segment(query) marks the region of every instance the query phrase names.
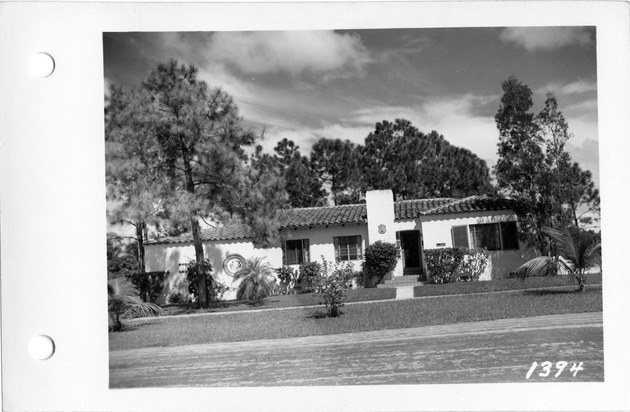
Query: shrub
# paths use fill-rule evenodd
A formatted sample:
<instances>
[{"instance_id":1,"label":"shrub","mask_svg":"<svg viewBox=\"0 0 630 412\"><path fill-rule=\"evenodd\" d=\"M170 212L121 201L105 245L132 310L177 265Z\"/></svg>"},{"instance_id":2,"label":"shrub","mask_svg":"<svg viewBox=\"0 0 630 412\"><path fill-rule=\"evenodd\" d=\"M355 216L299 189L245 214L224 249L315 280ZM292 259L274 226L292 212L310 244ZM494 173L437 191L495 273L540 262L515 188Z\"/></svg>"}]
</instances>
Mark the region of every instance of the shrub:
<instances>
[{"instance_id":1,"label":"shrub","mask_svg":"<svg viewBox=\"0 0 630 412\"><path fill-rule=\"evenodd\" d=\"M425 249L425 256L427 268L429 276L429 281L436 284L449 283L457 279L456 271L459 269L465 253L467 249L461 248L443 248L439 249Z\"/></svg>"},{"instance_id":2,"label":"shrub","mask_svg":"<svg viewBox=\"0 0 630 412\"><path fill-rule=\"evenodd\" d=\"M229 287L214 279L212 275L212 264L205 258L203 263L199 265L192 259L186 266L186 273L188 284L188 289L195 302L199 302L198 293L198 284L200 277L204 276L206 279L206 294L208 302L220 299L227 290L229 290Z\"/></svg>"},{"instance_id":3,"label":"shrub","mask_svg":"<svg viewBox=\"0 0 630 412\"><path fill-rule=\"evenodd\" d=\"M601 241L601 235L592 231L588 231L575 226L571 226L561 231L547 227L543 227L542 232L549 236L556 248L558 256L543 256L532 259L521 266L516 270L516 276L524 279L529 276L544 276L557 275L563 272L567 273L573 281L578 283L578 291L583 292L586 288L586 271L595 266L601 267L602 262L601 257L602 252Z\"/></svg>"},{"instance_id":4,"label":"shrub","mask_svg":"<svg viewBox=\"0 0 630 412\"><path fill-rule=\"evenodd\" d=\"M174 304L189 303L189 291L188 293L189 288L186 281L182 280L176 282L171 289L171 291L167 294L166 299L166 304Z\"/></svg>"},{"instance_id":5,"label":"shrub","mask_svg":"<svg viewBox=\"0 0 630 412\"><path fill-rule=\"evenodd\" d=\"M316 262L302 263L299 268L299 275L298 282L302 289L302 292L307 293L313 292L315 290L315 286L316 280L322 271L322 267L320 263Z\"/></svg>"},{"instance_id":6,"label":"shrub","mask_svg":"<svg viewBox=\"0 0 630 412\"><path fill-rule=\"evenodd\" d=\"M467 281L478 280L481 275L485 270L487 266L489 258L488 252L484 249L452 248L444 248L440 249L429 249L425 250L425 258L430 282L438 284L462 281Z\"/></svg>"},{"instance_id":7,"label":"shrub","mask_svg":"<svg viewBox=\"0 0 630 412\"><path fill-rule=\"evenodd\" d=\"M459 270L459 275L456 280L459 281L474 281L478 280L485 270L487 266L489 258L488 252L484 249L470 249L465 254L462 260Z\"/></svg>"},{"instance_id":8,"label":"shrub","mask_svg":"<svg viewBox=\"0 0 630 412\"><path fill-rule=\"evenodd\" d=\"M129 282L136 288L138 295L144 302L154 302L164 289L163 283L166 276L167 277L169 273L168 271L155 271L153 272L135 273L127 274L126 277Z\"/></svg>"},{"instance_id":9,"label":"shrub","mask_svg":"<svg viewBox=\"0 0 630 412\"><path fill-rule=\"evenodd\" d=\"M240 281L237 291L237 300L259 300L275 293L277 288L276 279L274 275L274 271L268 263L266 263L262 257L254 257L256 258L246 260L242 268L238 270L234 276L234 281Z\"/></svg>"},{"instance_id":10,"label":"shrub","mask_svg":"<svg viewBox=\"0 0 630 412\"><path fill-rule=\"evenodd\" d=\"M279 280L278 290L278 294L285 295L295 293L295 288L297 284L299 277L298 272L294 269L288 266L284 266L279 268L275 269Z\"/></svg>"},{"instance_id":11,"label":"shrub","mask_svg":"<svg viewBox=\"0 0 630 412\"><path fill-rule=\"evenodd\" d=\"M383 278L395 268L397 263L397 248L395 244L380 241L376 241L365 249L365 260L363 264L363 273L362 280L365 287L374 287L381 282Z\"/></svg>"},{"instance_id":12,"label":"shrub","mask_svg":"<svg viewBox=\"0 0 630 412\"><path fill-rule=\"evenodd\" d=\"M325 305L329 317L336 317L343 313L339 310L343 307L346 297L347 290L351 288L352 280L355 274L352 262L341 266L338 262L333 267L322 255L323 264L319 273L315 279L315 294L321 296L323 301L321 303Z\"/></svg>"},{"instance_id":13,"label":"shrub","mask_svg":"<svg viewBox=\"0 0 630 412\"><path fill-rule=\"evenodd\" d=\"M117 295L112 287L108 284L108 300L109 330L115 332L122 330L123 325L121 319L129 317L150 316L158 316L163 313L162 308L155 304L150 302L144 302L138 296Z\"/></svg>"}]
</instances>

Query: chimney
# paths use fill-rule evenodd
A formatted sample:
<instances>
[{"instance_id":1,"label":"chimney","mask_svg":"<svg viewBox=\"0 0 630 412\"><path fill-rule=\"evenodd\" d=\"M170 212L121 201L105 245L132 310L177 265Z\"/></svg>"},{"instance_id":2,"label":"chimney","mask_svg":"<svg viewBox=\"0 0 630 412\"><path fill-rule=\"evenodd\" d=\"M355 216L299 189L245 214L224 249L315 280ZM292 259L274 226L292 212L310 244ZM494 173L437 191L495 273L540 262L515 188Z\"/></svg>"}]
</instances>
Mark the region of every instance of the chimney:
<instances>
[{"instance_id":1,"label":"chimney","mask_svg":"<svg viewBox=\"0 0 630 412\"><path fill-rule=\"evenodd\" d=\"M396 244L396 234L394 228L394 202L392 190L386 190L375 190L366 192L367 219L368 227L368 243L371 244L379 240L390 243Z\"/></svg>"}]
</instances>

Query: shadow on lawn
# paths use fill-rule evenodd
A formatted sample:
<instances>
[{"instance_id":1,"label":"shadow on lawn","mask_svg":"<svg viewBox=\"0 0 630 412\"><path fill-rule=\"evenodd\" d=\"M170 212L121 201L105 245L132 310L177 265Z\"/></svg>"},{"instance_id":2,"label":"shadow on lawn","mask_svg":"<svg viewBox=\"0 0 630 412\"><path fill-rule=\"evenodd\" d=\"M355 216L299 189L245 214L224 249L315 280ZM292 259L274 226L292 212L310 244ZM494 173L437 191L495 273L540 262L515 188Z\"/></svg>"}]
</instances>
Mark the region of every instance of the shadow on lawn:
<instances>
[{"instance_id":1,"label":"shadow on lawn","mask_svg":"<svg viewBox=\"0 0 630 412\"><path fill-rule=\"evenodd\" d=\"M544 289L542 290L529 290L523 291L523 294L527 295L538 296L555 295L566 294L577 294L579 290L575 289Z\"/></svg>"},{"instance_id":2,"label":"shadow on lawn","mask_svg":"<svg viewBox=\"0 0 630 412\"><path fill-rule=\"evenodd\" d=\"M305 320L310 319L328 319L326 318L334 319L334 317L330 317L327 312L320 311L316 311L314 312L309 314L305 316L304 317ZM340 312L340 316L344 314L344 312Z\"/></svg>"}]
</instances>

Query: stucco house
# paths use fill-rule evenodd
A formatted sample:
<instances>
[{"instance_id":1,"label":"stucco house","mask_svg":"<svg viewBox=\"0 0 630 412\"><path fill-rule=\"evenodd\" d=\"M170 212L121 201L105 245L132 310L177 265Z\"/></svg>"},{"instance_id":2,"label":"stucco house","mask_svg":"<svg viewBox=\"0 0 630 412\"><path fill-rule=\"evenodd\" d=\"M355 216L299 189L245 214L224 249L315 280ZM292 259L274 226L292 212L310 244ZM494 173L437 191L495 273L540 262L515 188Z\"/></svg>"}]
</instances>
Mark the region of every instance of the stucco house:
<instances>
[{"instance_id":1,"label":"stucco house","mask_svg":"<svg viewBox=\"0 0 630 412\"><path fill-rule=\"evenodd\" d=\"M288 265L297 268L301 263L321 260L321 255L330 261L352 261L356 268L360 268L365 248L371 243L380 240L396 244L400 250L398 264L392 275L385 282L392 285L413 284L419 277L426 280L426 266L423 260L424 249L455 247L486 248L492 258L480 280L486 280L505 277L523 263L536 256L536 251L519 242L514 203L510 200L476 196L458 199L448 198L394 201L391 190L367 191L365 204L292 209L283 215L281 228L282 247L266 248L255 247L247 230L238 224L202 230L205 254L212 264L214 277L229 286L235 287L232 277L244 260L253 257L264 257L274 267ZM191 235L163 238L148 242L145 247L146 271L166 270L170 272L164 292L164 297L185 278L185 266L195 255ZM236 292L228 292L223 298L233 299Z\"/></svg>"}]
</instances>

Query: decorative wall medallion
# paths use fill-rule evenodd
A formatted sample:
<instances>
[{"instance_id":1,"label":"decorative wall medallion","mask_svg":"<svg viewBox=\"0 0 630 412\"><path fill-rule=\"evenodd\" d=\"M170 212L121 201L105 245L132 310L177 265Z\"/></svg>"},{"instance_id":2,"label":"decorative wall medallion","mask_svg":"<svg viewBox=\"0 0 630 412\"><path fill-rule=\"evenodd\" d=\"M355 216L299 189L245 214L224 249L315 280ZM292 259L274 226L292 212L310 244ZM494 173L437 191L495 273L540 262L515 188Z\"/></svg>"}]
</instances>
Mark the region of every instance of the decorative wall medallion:
<instances>
[{"instance_id":1,"label":"decorative wall medallion","mask_svg":"<svg viewBox=\"0 0 630 412\"><path fill-rule=\"evenodd\" d=\"M386 226L385 224L382 224L378 225L378 233L380 234L384 234L386 231Z\"/></svg>"},{"instance_id":2,"label":"decorative wall medallion","mask_svg":"<svg viewBox=\"0 0 630 412\"><path fill-rule=\"evenodd\" d=\"M238 270L242 268L245 262L243 257L237 254L233 254L226 257L223 264L224 271L232 277Z\"/></svg>"}]
</instances>

